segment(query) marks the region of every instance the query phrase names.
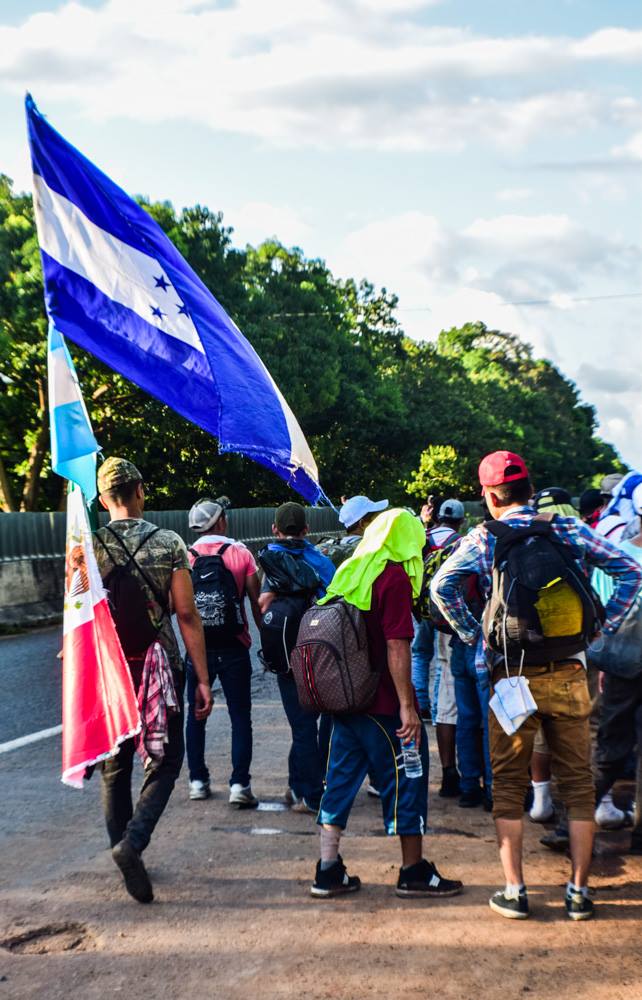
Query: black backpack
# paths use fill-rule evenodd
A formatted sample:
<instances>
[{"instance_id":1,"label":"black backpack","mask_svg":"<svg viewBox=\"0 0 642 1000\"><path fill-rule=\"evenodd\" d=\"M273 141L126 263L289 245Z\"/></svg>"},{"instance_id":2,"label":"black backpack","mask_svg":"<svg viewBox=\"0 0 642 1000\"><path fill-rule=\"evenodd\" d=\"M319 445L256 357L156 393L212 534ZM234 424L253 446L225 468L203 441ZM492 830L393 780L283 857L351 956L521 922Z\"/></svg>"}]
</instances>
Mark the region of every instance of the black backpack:
<instances>
[{"instance_id":1,"label":"black backpack","mask_svg":"<svg viewBox=\"0 0 642 1000\"><path fill-rule=\"evenodd\" d=\"M598 597L574 556L571 546L560 540L553 530L554 513L536 515L529 524L522 527L513 527L500 521L490 521L484 526L496 539L492 576L492 592L482 618L483 633L490 650L503 656L508 665L539 664L565 659L587 648L600 628L605 616Z\"/></svg>"},{"instance_id":2,"label":"black backpack","mask_svg":"<svg viewBox=\"0 0 642 1000\"><path fill-rule=\"evenodd\" d=\"M107 525L106 529L125 553L127 561L119 564L99 534L95 536L108 554L114 565L102 582L107 590L112 617L125 657L132 658L144 655L151 644L156 640L164 617L169 611L166 599L159 594L153 582L134 558L147 543L161 528L155 527L145 536L133 552L128 549L122 538ZM140 578L146 582L162 610L161 620L156 626L150 618L148 597Z\"/></svg>"},{"instance_id":3,"label":"black backpack","mask_svg":"<svg viewBox=\"0 0 642 1000\"><path fill-rule=\"evenodd\" d=\"M300 555L289 552L273 551L266 548L258 552L258 561L264 571L267 589L276 594L268 609L262 617L260 630L261 648L259 656L266 670L276 674L286 674L290 672L290 655L297 640L300 622L305 612L310 606L321 584L317 573Z\"/></svg>"},{"instance_id":4,"label":"black backpack","mask_svg":"<svg viewBox=\"0 0 642 1000\"><path fill-rule=\"evenodd\" d=\"M224 562L223 555L232 543L224 543L215 554L200 554L194 549L189 550L195 559L192 569L192 575L195 603L203 624L205 636L205 644L208 649L214 649L232 645L245 628L241 602L234 576Z\"/></svg>"}]
</instances>

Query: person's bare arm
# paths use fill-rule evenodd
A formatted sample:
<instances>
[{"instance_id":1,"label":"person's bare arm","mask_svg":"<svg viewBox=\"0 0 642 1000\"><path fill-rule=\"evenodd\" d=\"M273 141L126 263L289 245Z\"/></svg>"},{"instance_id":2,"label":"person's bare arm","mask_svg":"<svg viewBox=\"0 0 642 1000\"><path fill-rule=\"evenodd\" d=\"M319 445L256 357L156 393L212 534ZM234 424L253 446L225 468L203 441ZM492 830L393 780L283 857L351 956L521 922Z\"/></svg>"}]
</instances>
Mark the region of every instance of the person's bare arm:
<instances>
[{"instance_id":1,"label":"person's bare arm","mask_svg":"<svg viewBox=\"0 0 642 1000\"><path fill-rule=\"evenodd\" d=\"M195 713L197 720L207 718L213 708L213 698L210 686L202 622L195 605L191 575L187 569L176 569L172 575L171 596L180 631L197 678L195 697Z\"/></svg>"},{"instance_id":2,"label":"person's bare arm","mask_svg":"<svg viewBox=\"0 0 642 1000\"><path fill-rule=\"evenodd\" d=\"M259 594L258 605L260 614L264 615L269 608L276 595L274 592L268 591Z\"/></svg>"},{"instance_id":3,"label":"person's bare arm","mask_svg":"<svg viewBox=\"0 0 642 1000\"><path fill-rule=\"evenodd\" d=\"M396 733L404 744L414 741L416 749L420 747L422 726L415 707L415 699L411 676L411 661L410 642L405 639L386 639L388 666L400 703L401 728Z\"/></svg>"},{"instance_id":4,"label":"person's bare arm","mask_svg":"<svg viewBox=\"0 0 642 1000\"><path fill-rule=\"evenodd\" d=\"M246 579L246 592L249 600L253 618L257 628L260 628L262 616L260 604L260 585L258 575L259 574L255 573Z\"/></svg>"}]
</instances>

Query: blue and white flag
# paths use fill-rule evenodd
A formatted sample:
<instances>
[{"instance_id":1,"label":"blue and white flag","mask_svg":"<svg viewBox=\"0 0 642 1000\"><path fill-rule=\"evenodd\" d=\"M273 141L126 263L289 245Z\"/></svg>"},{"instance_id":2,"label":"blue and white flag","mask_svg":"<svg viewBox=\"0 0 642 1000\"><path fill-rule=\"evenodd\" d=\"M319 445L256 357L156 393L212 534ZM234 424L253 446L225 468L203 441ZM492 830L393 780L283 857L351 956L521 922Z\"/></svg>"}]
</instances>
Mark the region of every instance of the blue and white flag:
<instances>
[{"instance_id":1,"label":"blue and white flag","mask_svg":"<svg viewBox=\"0 0 642 1000\"><path fill-rule=\"evenodd\" d=\"M81 489L88 503L96 497L96 457L99 447L94 436L72 359L62 336L50 322L48 338L48 375L52 468L55 473L77 484Z\"/></svg>"},{"instance_id":2,"label":"blue and white flag","mask_svg":"<svg viewBox=\"0 0 642 1000\"><path fill-rule=\"evenodd\" d=\"M167 405L217 437L221 452L238 452L272 469L312 504L323 498L316 463L293 413L257 353L151 216L49 125L28 95L25 103L34 177L34 207L43 264L47 312L56 329Z\"/></svg>"}]
</instances>

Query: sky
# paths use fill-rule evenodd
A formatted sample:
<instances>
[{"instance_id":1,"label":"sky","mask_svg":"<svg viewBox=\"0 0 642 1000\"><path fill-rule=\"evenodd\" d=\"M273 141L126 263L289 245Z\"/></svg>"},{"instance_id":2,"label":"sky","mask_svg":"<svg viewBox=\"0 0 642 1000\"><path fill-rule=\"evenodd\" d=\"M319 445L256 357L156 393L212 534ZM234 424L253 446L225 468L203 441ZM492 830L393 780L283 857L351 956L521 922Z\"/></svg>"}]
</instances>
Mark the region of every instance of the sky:
<instances>
[{"instance_id":1,"label":"sky","mask_svg":"<svg viewBox=\"0 0 642 1000\"><path fill-rule=\"evenodd\" d=\"M399 295L398 317L410 337L433 340L441 329L476 320L520 336L577 382L584 400L597 406L600 435L616 445L626 462L642 469L642 90L642 6L627 0L373 0L273 0L0 0L0 170L14 178L16 189L30 188L22 99L27 88L54 126L130 193L171 200L178 208L200 202L222 212L238 246L272 237L325 260L338 276L364 278Z\"/></svg>"}]
</instances>

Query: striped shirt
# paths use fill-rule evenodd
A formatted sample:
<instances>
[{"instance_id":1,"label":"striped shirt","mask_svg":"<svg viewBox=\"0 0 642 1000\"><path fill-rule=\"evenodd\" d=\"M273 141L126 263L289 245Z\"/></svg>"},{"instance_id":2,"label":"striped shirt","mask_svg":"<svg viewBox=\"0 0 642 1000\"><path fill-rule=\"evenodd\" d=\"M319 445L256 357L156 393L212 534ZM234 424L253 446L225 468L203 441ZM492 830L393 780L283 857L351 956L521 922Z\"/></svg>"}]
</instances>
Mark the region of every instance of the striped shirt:
<instances>
[{"instance_id":1,"label":"striped shirt","mask_svg":"<svg viewBox=\"0 0 642 1000\"><path fill-rule=\"evenodd\" d=\"M477 643L476 670L483 672L488 669L485 646L481 632L481 625L469 611L464 596L466 579L472 574L478 575L480 593L486 602L490 598L492 587L492 570L496 539L482 523L471 530L434 576L431 586L431 595L443 615L462 640L469 644ZM570 546L577 561L588 575L589 567L598 567L614 579L614 590L605 608L606 616L603 631L606 635L615 632L631 607L642 585L642 567L611 542L574 517L562 517L558 515L552 523L553 530L559 539ZM506 523L519 528L528 524L538 513L529 505L509 509L500 519Z\"/></svg>"}]
</instances>

